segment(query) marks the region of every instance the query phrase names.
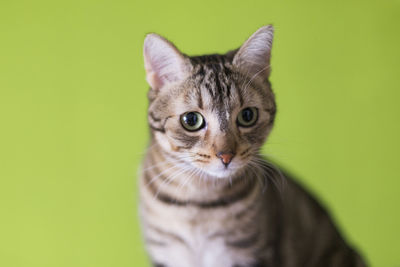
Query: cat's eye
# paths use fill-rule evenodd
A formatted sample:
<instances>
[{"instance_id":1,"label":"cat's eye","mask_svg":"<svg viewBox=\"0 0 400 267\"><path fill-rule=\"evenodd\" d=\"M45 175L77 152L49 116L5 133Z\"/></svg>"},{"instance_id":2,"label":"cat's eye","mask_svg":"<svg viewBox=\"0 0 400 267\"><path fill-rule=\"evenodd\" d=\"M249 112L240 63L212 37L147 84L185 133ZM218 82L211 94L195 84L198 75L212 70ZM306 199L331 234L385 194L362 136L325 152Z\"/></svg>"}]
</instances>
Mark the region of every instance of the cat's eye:
<instances>
[{"instance_id":1,"label":"cat's eye","mask_svg":"<svg viewBox=\"0 0 400 267\"><path fill-rule=\"evenodd\" d=\"M240 126L245 127L249 127L253 126L256 122L258 118L258 112L257 108L253 107L247 107L240 111L237 118L237 124Z\"/></svg>"},{"instance_id":2,"label":"cat's eye","mask_svg":"<svg viewBox=\"0 0 400 267\"><path fill-rule=\"evenodd\" d=\"M196 131L202 129L205 125L205 121L202 115L198 112L197 112L191 111L193 112L187 112L181 115L180 120L182 125L186 130L191 131Z\"/></svg>"}]
</instances>

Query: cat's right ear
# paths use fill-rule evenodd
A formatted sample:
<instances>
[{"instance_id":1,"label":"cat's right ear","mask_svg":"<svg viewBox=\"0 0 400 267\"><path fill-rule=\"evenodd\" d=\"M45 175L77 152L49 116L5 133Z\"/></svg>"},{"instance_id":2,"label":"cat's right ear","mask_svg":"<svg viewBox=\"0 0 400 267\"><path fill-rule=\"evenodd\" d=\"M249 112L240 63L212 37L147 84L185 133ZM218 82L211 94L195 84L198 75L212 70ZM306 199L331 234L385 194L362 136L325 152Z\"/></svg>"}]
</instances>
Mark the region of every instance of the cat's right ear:
<instances>
[{"instance_id":1,"label":"cat's right ear","mask_svg":"<svg viewBox=\"0 0 400 267\"><path fill-rule=\"evenodd\" d=\"M144 43L143 54L144 52L144 62L146 73L146 79L153 90L160 90L166 84L183 80L186 78L189 72L190 63L188 58L183 55L172 43L157 34L151 33L146 36Z\"/></svg>"}]
</instances>

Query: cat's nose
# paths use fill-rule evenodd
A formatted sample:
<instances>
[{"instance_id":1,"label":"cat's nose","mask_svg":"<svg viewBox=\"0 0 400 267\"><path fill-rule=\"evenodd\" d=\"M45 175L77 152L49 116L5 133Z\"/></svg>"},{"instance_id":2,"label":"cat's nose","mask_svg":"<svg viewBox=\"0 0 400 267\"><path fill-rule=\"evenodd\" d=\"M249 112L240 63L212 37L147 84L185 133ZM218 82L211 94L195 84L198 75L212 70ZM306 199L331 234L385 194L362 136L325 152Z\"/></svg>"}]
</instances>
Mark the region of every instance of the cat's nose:
<instances>
[{"instance_id":1,"label":"cat's nose","mask_svg":"<svg viewBox=\"0 0 400 267\"><path fill-rule=\"evenodd\" d=\"M232 153L223 152L221 151L216 154L217 157L221 159L222 163L226 166L224 167L228 167L229 163L231 162L233 157L234 157L234 154Z\"/></svg>"}]
</instances>

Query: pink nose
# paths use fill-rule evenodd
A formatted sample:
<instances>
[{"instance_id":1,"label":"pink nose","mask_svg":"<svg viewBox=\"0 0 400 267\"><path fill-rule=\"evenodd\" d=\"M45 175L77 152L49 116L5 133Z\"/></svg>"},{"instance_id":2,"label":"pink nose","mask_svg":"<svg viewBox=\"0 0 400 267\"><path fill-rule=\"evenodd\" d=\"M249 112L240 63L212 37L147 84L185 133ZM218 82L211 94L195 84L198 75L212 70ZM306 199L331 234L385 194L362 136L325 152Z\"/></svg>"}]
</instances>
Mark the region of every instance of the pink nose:
<instances>
[{"instance_id":1,"label":"pink nose","mask_svg":"<svg viewBox=\"0 0 400 267\"><path fill-rule=\"evenodd\" d=\"M221 159L222 163L227 167L232 160L232 159L234 156L234 154L232 153L218 152L216 155L217 157Z\"/></svg>"}]
</instances>

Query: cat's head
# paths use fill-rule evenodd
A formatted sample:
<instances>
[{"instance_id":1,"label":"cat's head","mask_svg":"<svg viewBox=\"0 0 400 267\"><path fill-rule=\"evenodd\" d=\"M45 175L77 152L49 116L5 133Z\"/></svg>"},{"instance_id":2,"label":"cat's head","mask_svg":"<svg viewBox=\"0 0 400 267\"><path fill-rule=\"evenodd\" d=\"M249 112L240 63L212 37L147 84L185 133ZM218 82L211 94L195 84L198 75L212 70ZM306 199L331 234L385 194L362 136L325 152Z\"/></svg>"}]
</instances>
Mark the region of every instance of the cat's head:
<instances>
[{"instance_id":1,"label":"cat's head","mask_svg":"<svg viewBox=\"0 0 400 267\"><path fill-rule=\"evenodd\" d=\"M148 112L149 123L153 138L168 155L183 162L197 170L201 170L211 176L221 178L231 176L250 164L266 139L273 125L276 110L274 98L268 78L270 71L270 54L273 36L273 27L269 25L261 28L257 31L238 49L223 55L210 55L191 57L184 55L170 42L158 35L152 34L147 35L144 44L144 57L147 79L151 88L148 95L150 102Z\"/></svg>"}]
</instances>

